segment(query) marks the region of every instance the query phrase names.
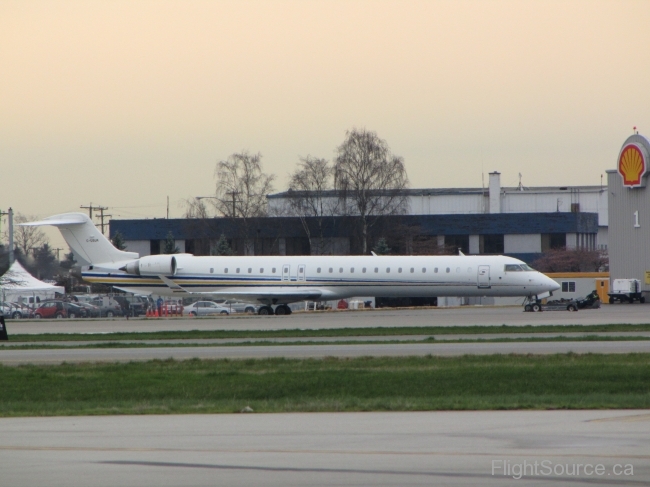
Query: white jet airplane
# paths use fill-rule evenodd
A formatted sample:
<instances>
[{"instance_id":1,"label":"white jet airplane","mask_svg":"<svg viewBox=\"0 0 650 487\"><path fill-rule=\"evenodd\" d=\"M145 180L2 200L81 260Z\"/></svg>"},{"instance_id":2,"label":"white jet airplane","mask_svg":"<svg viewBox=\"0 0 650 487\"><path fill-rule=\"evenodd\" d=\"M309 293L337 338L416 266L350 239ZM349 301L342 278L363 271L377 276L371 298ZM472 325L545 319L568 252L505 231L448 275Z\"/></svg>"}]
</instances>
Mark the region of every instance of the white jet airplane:
<instances>
[{"instance_id":1,"label":"white jet airplane","mask_svg":"<svg viewBox=\"0 0 650 487\"><path fill-rule=\"evenodd\" d=\"M88 282L107 284L128 292L169 296L200 296L262 303L258 314L291 314L288 303L306 300L335 300L359 296L392 297L490 296L519 296L537 300L548 296L560 287L555 281L531 268L522 261L506 256L477 255L439 256L242 256L196 256L185 254L140 256L136 253L117 250L94 225L87 215L80 213L68 213L49 217L41 221L21 224L29 226L53 225L57 227L82 265L82 277Z\"/></svg>"}]
</instances>

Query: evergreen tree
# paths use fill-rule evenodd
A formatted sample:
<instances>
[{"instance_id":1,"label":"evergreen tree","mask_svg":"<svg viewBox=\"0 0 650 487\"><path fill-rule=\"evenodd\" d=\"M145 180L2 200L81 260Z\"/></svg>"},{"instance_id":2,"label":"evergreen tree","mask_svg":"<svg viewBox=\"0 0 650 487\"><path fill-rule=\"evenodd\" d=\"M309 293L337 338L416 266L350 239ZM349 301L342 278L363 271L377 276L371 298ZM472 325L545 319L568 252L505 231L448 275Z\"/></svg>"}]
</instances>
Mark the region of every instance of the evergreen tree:
<instances>
[{"instance_id":1,"label":"evergreen tree","mask_svg":"<svg viewBox=\"0 0 650 487\"><path fill-rule=\"evenodd\" d=\"M60 263L61 268L67 270L71 269L77 262L75 261L73 252L72 251L69 253L64 255L65 259L62 261Z\"/></svg>"},{"instance_id":2,"label":"evergreen tree","mask_svg":"<svg viewBox=\"0 0 650 487\"><path fill-rule=\"evenodd\" d=\"M119 231L118 231L112 236L111 241L114 247L119 250L125 250L126 248L125 242L123 237Z\"/></svg>"},{"instance_id":3,"label":"evergreen tree","mask_svg":"<svg viewBox=\"0 0 650 487\"><path fill-rule=\"evenodd\" d=\"M212 249L213 255L224 256L228 256L234 254L229 244L227 239L225 237L222 233L216 245Z\"/></svg>"},{"instance_id":4,"label":"evergreen tree","mask_svg":"<svg viewBox=\"0 0 650 487\"><path fill-rule=\"evenodd\" d=\"M374 252L378 255L386 255L390 254L391 248L389 248L385 238L384 239L383 237L378 240L376 245L373 249Z\"/></svg>"},{"instance_id":5,"label":"evergreen tree","mask_svg":"<svg viewBox=\"0 0 650 487\"><path fill-rule=\"evenodd\" d=\"M34 249L34 258L37 274L37 278L42 279L51 279L56 271L57 263L56 258L52 250L48 244L44 243L40 248Z\"/></svg>"},{"instance_id":6,"label":"evergreen tree","mask_svg":"<svg viewBox=\"0 0 650 487\"><path fill-rule=\"evenodd\" d=\"M175 254L180 252L179 248L176 246L174 237L171 231L170 230L165 240L164 245L162 250L162 254Z\"/></svg>"}]
</instances>

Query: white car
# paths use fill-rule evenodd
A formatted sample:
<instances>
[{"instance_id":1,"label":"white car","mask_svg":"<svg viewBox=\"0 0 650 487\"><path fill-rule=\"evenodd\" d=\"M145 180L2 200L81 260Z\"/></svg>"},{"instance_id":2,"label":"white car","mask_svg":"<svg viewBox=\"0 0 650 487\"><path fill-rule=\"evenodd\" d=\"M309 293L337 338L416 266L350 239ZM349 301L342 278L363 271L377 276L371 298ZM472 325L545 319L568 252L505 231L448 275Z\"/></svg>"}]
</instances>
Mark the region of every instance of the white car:
<instances>
[{"instance_id":1,"label":"white car","mask_svg":"<svg viewBox=\"0 0 650 487\"><path fill-rule=\"evenodd\" d=\"M230 314L228 308L221 306L214 302L210 301L199 301L194 303L183 308L183 315L196 316L203 316L220 314L221 315L226 315Z\"/></svg>"},{"instance_id":2,"label":"white car","mask_svg":"<svg viewBox=\"0 0 650 487\"><path fill-rule=\"evenodd\" d=\"M227 300L218 304L227 309L232 313L240 313L255 314L258 312L259 306L250 303L238 302Z\"/></svg>"}]
</instances>

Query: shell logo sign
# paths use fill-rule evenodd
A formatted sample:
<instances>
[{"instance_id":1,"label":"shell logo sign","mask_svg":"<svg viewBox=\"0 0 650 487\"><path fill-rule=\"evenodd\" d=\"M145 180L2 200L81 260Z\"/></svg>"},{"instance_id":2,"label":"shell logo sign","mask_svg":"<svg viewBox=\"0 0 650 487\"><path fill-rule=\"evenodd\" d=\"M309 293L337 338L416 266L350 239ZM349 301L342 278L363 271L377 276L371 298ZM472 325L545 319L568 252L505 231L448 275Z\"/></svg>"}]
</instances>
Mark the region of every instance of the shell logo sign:
<instances>
[{"instance_id":1,"label":"shell logo sign","mask_svg":"<svg viewBox=\"0 0 650 487\"><path fill-rule=\"evenodd\" d=\"M618 163L618 171L623 180L623 186L632 188L642 186L642 179L645 174L648 167L648 160L642 149L637 144L629 143L624 146L620 153Z\"/></svg>"}]
</instances>

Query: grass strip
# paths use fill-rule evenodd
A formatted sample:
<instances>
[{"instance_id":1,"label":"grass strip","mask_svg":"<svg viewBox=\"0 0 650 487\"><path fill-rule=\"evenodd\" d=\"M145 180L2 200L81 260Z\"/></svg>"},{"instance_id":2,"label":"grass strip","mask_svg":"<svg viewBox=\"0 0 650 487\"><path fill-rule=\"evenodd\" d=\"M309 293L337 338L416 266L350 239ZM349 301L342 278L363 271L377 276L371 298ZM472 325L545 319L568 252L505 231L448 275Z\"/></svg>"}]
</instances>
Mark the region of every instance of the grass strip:
<instances>
[{"instance_id":1,"label":"grass strip","mask_svg":"<svg viewBox=\"0 0 650 487\"><path fill-rule=\"evenodd\" d=\"M198 413L233 413L249 405L255 412L438 410L650 408L650 354L579 355L570 353L542 356L502 355L450 357L423 357L328 359L201 360L177 361L171 360L121 364L64 364L53 366L0 366L0 415L9 416Z\"/></svg>"},{"instance_id":2,"label":"grass strip","mask_svg":"<svg viewBox=\"0 0 650 487\"><path fill-rule=\"evenodd\" d=\"M87 341L91 336L93 340L115 341L120 340L143 340L229 338L271 338L300 337L329 337L415 335L478 334L501 333L532 333L607 332L650 331L650 324L612 324L590 325L523 325L511 326L507 325L495 326L445 326L399 327L342 328L322 329L257 330L193 330L142 332L92 333L59 333L27 334L13 333L12 329L18 329L20 325L16 323L14 328L10 322L8 329L10 340L23 342L44 341Z\"/></svg>"},{"instance_id":3,"label":"grass strip","mask_svg":"<svg viewBox=\"0 0 650 487\"><path fill-rule=\"evenodd\" d=\"M569 337L565 336L545 337L499 338L491 338L437 340L433 337L429 337L419 340L359 340L315 341L276 341L263 340L239 342L211 343L192 342L188 343L147 343L111 341L77 345L61 344L39 344L5 345L0 346L0 350L70 349L102 349L135 348L220 347L255 346L278 346L333 345L367 345L374 344L385 345L396 344L429 343L435 342L443 344L454 343L497 343L520 342L583 342L606 341L650 341L650 337L640 336L605 336L591 335L589 336Z\"/></svg>"}]
</instances>

